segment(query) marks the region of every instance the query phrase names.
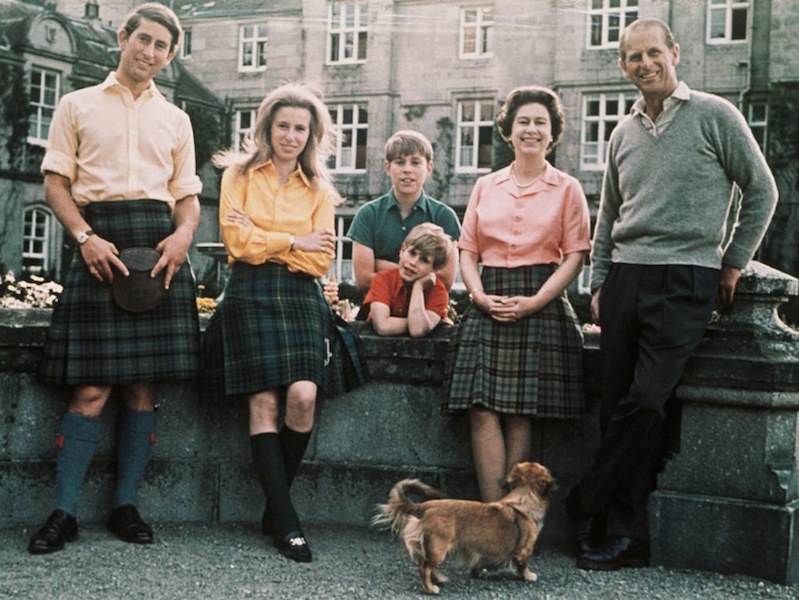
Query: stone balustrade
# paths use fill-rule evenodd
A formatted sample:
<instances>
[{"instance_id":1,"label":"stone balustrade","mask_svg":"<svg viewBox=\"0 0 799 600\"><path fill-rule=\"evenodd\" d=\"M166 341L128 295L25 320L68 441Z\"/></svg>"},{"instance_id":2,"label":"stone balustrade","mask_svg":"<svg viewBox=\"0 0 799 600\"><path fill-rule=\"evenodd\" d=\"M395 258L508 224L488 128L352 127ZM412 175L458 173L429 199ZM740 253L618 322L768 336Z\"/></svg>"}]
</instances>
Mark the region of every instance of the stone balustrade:
<instances>
[{"instance_id":1,"label":"stone balustrade","mask_svg":"<svg viewBox=\"0 0 799 600\"><path fill-rule=\"evenodd\" d=\"M742 275L733 309L718 316L676 392L683 405L681 452L666 467L650 503L653 561L659 564L743 573L786 583L799 583L799 527L795 516L799 494L799 334L778 321L778 305L798 293L796 279L754 262ZM444 329L425 339L376 337L366 325L358 324L373 380L340 398L320 399L312 442L292 491L300 513L308 522L368 525L376 503L384 501L392 484L402 477L420 477L455 497L476 497L467 418L439 415L440 385L449 332ZM140 494L140 510L154 521L251 521L256 528L264 502L250 465L246 411L242 405L201 405L192 383L161 386L158 442ZM0 475L0 526L36 524L51 510L54 499L55 431L64 409L67 391L42 385L34 377L49 319L49 311L0 311ZM598 444L597 409L597 334L586 335L585 361L588 415L580 421L535 421L533 457L548 466L560 482L541 539L543 544L565 545L570 531L561 500L586 469ZM82 493L80 520L101 522L107 513L114 476L114 433L119 403L111 401L103 416L104 432Z\"/></svg>"}]
</instances>

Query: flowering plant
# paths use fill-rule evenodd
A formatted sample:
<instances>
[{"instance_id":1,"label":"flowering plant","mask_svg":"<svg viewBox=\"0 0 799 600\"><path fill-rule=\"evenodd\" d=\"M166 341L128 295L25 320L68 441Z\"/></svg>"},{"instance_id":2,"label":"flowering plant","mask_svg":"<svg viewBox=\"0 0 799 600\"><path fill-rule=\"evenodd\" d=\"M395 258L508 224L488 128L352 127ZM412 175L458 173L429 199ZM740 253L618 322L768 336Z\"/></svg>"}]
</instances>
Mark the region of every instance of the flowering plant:
<instances>
[{"instance_id":1,"label":"flowering plant","mask_svg":"<svg viewBox=\"0 0 799 600\"><path fill-rule=\"evenodd\" d=\"M0 281L0 307L21 309L30 308L51 308L57 299L63 288L59 283L48 281L38 275L29 275L25 278L18 280L12 271L8 271Z\"/></svg>"}]
</instances>

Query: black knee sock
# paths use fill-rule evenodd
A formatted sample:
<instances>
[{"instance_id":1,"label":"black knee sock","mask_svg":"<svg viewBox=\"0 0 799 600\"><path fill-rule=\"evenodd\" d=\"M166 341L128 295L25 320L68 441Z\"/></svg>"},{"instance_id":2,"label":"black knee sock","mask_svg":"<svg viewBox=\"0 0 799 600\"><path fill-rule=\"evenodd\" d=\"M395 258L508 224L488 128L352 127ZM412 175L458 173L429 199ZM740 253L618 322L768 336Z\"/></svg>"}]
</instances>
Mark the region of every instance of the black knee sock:
<instances>
[{"instance_id":1,"label":"black knee sock","mask_svg":"<svg viewBox=\"0 0 799 600\"><path fill-rule=\"evenodd\" d=\"M280 445L283 456L287 482L290 487L300 466L311 437L311 431L305 432L298 432L284 425L279 434Z\"/></svg>"},{"instance_id":2,"label":"black knee sock","mask_svg":"<svg viewBox=\"0 0 799 600\"><path fill-rule=\"evenodd\" d=\"M292 503L289 493L289 488L278 433L262 433L250 437L253 460L259 482L267 499L275 533L281 540L289 533L301 530L300 522Z\"/></svg>"}]
</instances>

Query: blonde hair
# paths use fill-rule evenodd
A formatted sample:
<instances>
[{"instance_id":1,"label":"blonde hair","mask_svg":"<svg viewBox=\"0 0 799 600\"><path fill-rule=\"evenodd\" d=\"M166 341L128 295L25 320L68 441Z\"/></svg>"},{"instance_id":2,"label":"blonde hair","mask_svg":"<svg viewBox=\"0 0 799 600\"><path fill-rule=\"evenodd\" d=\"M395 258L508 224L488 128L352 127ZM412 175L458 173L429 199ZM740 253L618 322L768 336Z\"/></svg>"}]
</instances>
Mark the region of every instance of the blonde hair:
<instances>
[{"instance_id":1,"label":"blonde hair","mask_svg":"<svg viewBox=\"0 0 799 600\"><path fill-rule=\"evenodd\" d=\"M288 83L277 88L266 96L259 107L252 136L244 140L244 153L228 150L217 153L213 158L213 164L218 167L238 166L244 174L255 165L271 159L273 153L270 137L272 125L278 110L285 107L308 109L310 116L309 137L305 147L298 157L298 164L304 175L312 182L322 181L332 186L332 179L326 164L332 148L333 126L328 110L322 99L321 93L307 84L299 83Z\"/></svg>"},{"instance_id":2,"label":"blonde hair","mask_svg":"<svg viewBox=\"0 0 799 600\"><path fill-rule=\"evenodd\" d=\"M432 257L434 269L439 269L448 261L452 238L444 232L443 228L435 224L429 222L425 222L413 227L404 240L402 245L402 249L410 249L414 250L426 260Z\"/></svg>"}]
</instances>

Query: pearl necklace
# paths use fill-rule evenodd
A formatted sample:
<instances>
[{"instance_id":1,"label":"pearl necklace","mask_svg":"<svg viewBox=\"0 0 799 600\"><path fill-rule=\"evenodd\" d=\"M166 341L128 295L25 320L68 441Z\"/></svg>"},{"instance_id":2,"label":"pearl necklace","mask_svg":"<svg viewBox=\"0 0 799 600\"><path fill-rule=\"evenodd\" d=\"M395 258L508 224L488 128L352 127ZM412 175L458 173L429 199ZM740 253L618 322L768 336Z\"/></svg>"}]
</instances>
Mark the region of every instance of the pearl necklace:
<instances>
[{"instance_id":1,"label":"pearl necklace","mask_svg":"<svg viewBox=\"0 0 799 600\"><path fill-rule=\"evenodd\" d=\"M521 184L516 178L514 171L514 163L510 168L510 177L513 183L519 188L524 189L529 187L536 183L543 175L546 169L542 170L541 173L528 183Z\"/></svg>"}]
</instances>

